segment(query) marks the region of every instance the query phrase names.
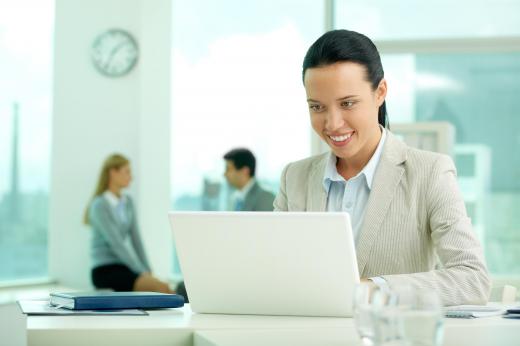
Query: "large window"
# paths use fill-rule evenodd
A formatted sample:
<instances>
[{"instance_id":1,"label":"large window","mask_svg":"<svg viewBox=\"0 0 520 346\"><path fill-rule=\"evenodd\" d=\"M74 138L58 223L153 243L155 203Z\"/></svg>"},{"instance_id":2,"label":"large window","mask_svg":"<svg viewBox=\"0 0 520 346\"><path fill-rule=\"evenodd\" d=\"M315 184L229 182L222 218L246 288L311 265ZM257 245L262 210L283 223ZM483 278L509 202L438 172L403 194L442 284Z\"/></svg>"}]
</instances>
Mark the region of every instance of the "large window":
<instances>
[{"instance_id":1,"label":"large window","mask_svg":"<svg viewBox=\"0 0 520 346\"><path fill-rule=\"evenodd\" d=\"M2 0L0 15L0 260L0 282L47 277L47 234L49 175L50 131L51 111L52 42L54 13L54 2L50 0Z\"/></svg>"},{"instance_id":2,"label":"large window","mask_svg":"<svg viewBox=\"0 0 520 346\"><path fill-rule=\"evenodd\" d=\"M310 154L310 128L304 90L301 80L301 64L307 48L323 31L323 1L264 1L247 3L227 0L215 2L201 1L174 1L173 12L172 127L172 181L172 205L175 210L227 210L231 190L223 178L224 164L222 157L228 150L237 147L246 147L252 150L257 159L257 178L264 187L274 192L278 189L280 174L284 165L291 161L303 158Z\"/></svg>"},{"instance_id":3,"label":"large window","mask_svg":"<svg viewBox=\"0 0 520 346\"><path fill-rule=\"evenodd\" d=\"M223 178L224 164L222 157L229 150L238 147L246 147L253 151L257 160L256 178L264 188L277 192L281 172L285 164L308 156L311 150L311 133L301 76L301 64L307 48L323 31L324 21L323 1L304 0L243 2L238 0L214 1L179 1L173 2L172 127L171 170L172 208L176 210L230 210L231 189ZM180 275L178 261L174 260L174 275Z\"/></svg>"},{"instance_id":4,"label":"large window","mask_svg":"<svg viewBox=\"0 0 520 346\"><path fill-rule=\"evenodd\" d=\"M443 0L427 4L413 1L337 1L336 14L336 27L360 31L375 40L380 49L389 86L388 104L390 123L408 123L429 121L447 121L455 127L454 159L458 170L458 179L476 234L482 241L490 271L495 275L520 276L520 216L517 209L520 203L520 116L517 101L520 90L520 3L516 1L495 1L491 7L488 2L476 1L455 2Z\"/></svg>"},{"instance_id":5,"label":"large window","mask_svg":"<svg viewBox=\"0 0 520 346\"><path fill-rule=\"evenodd\" d=\"M520 2L516 0L460 0L456 1L448 0L439 0L426 2L413 0L335 0L335 21L337 27L358 31L377 41L386 40L409 40L467 38L477 38L520 35Z\"/></svg>"}]
</instances>

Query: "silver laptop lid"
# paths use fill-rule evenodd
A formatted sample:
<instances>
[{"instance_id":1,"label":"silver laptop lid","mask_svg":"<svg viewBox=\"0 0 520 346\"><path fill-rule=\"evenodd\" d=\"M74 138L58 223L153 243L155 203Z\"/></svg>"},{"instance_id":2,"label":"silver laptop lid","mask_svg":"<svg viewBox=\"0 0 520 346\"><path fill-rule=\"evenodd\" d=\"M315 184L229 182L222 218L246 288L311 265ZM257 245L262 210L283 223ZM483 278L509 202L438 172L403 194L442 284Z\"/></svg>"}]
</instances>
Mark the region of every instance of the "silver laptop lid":
<instances>
[{"instance_id":1,"label":"silver laptop lid","mask_svg":"<svg viewBox=\"0 0 520 346\"><path fill-rule=\"evenodd\" d=\"M192 310L201 313L257 314L274 315L329 316L351 316L354 285L360 281L349 215L345 213L283 212L170 212L169 217L175 240L177 252Z\"/></svg>"}]
</instances>

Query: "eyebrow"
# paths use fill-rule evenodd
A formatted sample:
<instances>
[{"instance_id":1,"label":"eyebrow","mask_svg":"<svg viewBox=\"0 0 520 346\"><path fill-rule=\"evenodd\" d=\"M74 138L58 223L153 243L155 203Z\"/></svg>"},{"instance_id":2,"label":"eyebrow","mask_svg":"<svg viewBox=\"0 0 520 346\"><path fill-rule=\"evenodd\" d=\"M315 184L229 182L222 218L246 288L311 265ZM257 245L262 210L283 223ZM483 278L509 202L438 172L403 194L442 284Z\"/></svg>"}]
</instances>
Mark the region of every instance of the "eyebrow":
<instances>
[{"instance_id":1,"label":"eyebrow","mask_svg":"<svg viewBox=\"0 0 520 346\"><path fill-rule=\"evenodd\" d=\"M360 96L358 95L347 95L349 96L342 97L337 99L336 101L340 101L349 99L354 98ZM307 102L314 102L319 103L320 101L309 98L308 97Z\"/></svg>"}]
</instances>

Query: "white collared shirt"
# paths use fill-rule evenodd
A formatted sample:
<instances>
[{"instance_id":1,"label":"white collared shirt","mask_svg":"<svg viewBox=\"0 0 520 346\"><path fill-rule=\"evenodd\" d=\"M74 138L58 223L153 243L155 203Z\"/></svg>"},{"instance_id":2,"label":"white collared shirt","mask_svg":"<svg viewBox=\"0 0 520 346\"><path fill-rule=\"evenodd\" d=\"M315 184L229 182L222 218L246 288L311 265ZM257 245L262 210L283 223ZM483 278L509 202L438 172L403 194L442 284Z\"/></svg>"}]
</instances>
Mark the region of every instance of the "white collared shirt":
<instances>
[{"instance_id":1,"label":"white collared shirt","mask_svg":"<svg viewBox=\"0 0 520 346\"><path fill-rule=\"evenodd\" d=\"M382 135L376 150L373 155L365 166L356 176L346 180L337 172L337 158L331 151L326 168L323 181L324 188L327 193L327 211L344 211L348 212L351 218L352 228L355 241L357 243L363 222L366 208L373 182L374 175L381 157L382 152L386 138L386 130L381 126ZM385 279L381 277L371 277L370 279L383 290L388 289L388 285Z\"/></svg>"},{"instance_id":2,"label":"white collared shirt","mask_svg":"<svg viewBox=\"0 0 520 346\"><path fill-rule=\"evenodd\" d=\"M349 213L351 219L354 238L357 243L361 229L367 204L372 186L374 175L379 162L386 137L386 130L382 127L382 135L376 150L366 165L356 176L346 180L339 174L336 167L337 158L331 151L324 175L323 184L324 188L327 193L327 211L345 211Z\"/></svg>"}]
</instances>

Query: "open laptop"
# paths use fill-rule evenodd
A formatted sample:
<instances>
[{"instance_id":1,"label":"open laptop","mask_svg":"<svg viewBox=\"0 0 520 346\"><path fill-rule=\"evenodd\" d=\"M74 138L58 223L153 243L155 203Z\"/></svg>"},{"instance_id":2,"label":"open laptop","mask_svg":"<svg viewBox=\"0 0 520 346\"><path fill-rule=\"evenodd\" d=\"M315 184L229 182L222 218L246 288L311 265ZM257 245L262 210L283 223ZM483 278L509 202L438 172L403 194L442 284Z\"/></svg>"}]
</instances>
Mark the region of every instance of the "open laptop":
<instances>
[{"instance_id":1,"label":"open laptop","mask_svg":"<svg viewBox=\"0 0 520 346\"><path fill-rule=\"evenodd\" d=\"M352 301L354 285L359 282L357 260L349 215L345 213L281 212L170 212L169 217L192 311L203 313L321 316L352 316Z\"/></svg>"}]
</instances>

